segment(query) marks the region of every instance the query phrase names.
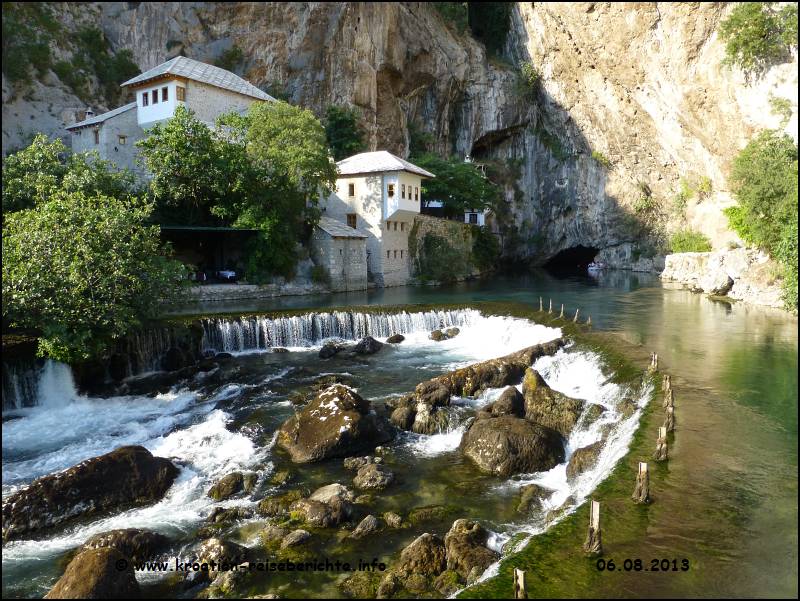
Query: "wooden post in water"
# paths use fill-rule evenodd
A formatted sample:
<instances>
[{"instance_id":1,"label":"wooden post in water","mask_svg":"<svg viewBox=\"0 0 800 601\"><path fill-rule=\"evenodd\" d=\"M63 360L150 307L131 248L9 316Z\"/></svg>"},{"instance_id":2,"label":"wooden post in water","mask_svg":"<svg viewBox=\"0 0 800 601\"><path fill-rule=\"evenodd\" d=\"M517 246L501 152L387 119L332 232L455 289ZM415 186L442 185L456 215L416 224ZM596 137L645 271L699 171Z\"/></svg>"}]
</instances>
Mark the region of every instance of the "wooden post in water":
<instances>
[{"instance_id":1,"label":"wooden post in water","mask_svg":"<svg viewBox=\"0 0 800 601\"><path fill-rule=\"evenodd\" d=\"M574 317L573 320L574 323L577 323L579 313L579 309L576 309L576 312Z\"/></svg>"},{"instance_id":2,"label":"wooden post in water","mask_svg":"<svg viewBox=\"0 0 800 601\"><path fill-rule=\"evenodd\" d=\"M650 502L649 493L649 475L647 463L641 462L640 461L636 479L636 485L631 499L637 504L646 504Z\"/></svg>"},{"instance_id":3,"label":"wooden post in water","mask_svg":"<svg viewBox=\"0 0 800 601\"><path fill-rule=\"evenodd\" d=\"M666 391L671 389L671 376L668 374L664 374L662 381L662 391Z\"/></svg>"},{"instance_id":4,"label":"wooden post in water","mask_svg":"<svg viewBox=\"0 0 800 601\"><path fill-rule=\"evenodd\" d=\"M600 523L600 503L596 501L592 500L590 504L589 526L586 540L583 547L584 552L589 555L598 555L602 554L602 547Z\"/></svg>"},{"instance_id":5,"label":"wooden post in water","mask_svg":"<svg viewBox=\"0 0 800 601\"><path fill-rule=\"evenodd\" d=\"M514 599L528 599L527 594L525 586L525 572L514 567L513 573L514 589Z\"/></svg>"},{"instance_id":6,"label":"wooden post in water","mask_svg":"<svg viewBox=\"0 0 800 601\"><path fill-rule=\"evenodd\" d=\"M552 314L552 299L549 300L549 305L548 314Z\"/></svg>"},{"instance_id":7,"label":"wooden post in water","mask_svg":"<svg viewBox=\"0 0 800 601\"><path fill-rule=\"evenodd\" d=\"M674 407L674 394L672 388L665 390L664 396L663 407Z\"/></svg>"},{"instance_id":8,"label":"wooden post in water","mask_svg":"<svg viewBox=\"0 0 800 601\"><path fill-rule=\"evenodd\" d=\"M656 446L656 450L652 458L656 461L666 461L668 457L667 432L665 427L659 427L658 436Z\"/></svg>"},{"instance_id":9,"label":"wooden post in water","mask_svg":"<svg viewBox=\"0 0 800 601\"><path fill-rule=\"evenodd\" d=\"M666 409L666 415L665 419L664 426L667 432L671 432L674 431L674 406L668 406Z\"/></svg>"},{"instance_id":10,"label":"wooden post in water","mask_svg":"<svg viewBox=\"0 0 800 601\"><path fill-rule=\"evenodd\" d=\"M561 307L561 309L560 313L559 318L563 319L564 315L564 306L562 302Z\"/></svg>"},{"instance_id":11,"label":"wooden post in water","mask_svg":"<svg viewBox=\"0 0 800 601\"><path fill-rule=\"evenodd\" d=\"M586 325L591 326L591 316L588 316L586 323Z\"/></svg>"},{"instance_id":12,"label":"wooden post in water","mask_svg":"<svg viewBox=\"0 0 800 601\"><path fill-rule=\"evenodd\" d=\"M540 300L539 307L539 311L542 312L543 312L543 303L542 298L540 295L539 302Z\"/></svg>"}]
</instances>

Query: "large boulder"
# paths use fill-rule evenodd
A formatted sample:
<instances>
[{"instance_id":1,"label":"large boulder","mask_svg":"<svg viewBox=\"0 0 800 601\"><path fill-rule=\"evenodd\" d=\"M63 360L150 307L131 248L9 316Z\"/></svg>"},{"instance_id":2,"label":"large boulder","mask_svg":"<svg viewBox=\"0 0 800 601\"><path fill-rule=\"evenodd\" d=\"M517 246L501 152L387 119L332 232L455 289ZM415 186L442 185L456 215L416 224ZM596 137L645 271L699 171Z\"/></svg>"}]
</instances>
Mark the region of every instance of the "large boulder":
<instances>
[{"instance_id":1,"label":"large boulder","mask_svg":"<svg viewBox=\"0 0 800 601\"><path fill-rule=\"evenodd\" d=\"M327 342L322 347L319 352L319 358L326 359L332 357L340 352L346 348L341 345L334 342Z\"/></svg>"},{"instance_id":2,"label":"large boulder","mask_svg":"<svg viewBox=\"0 0 800 601\"><path fill-rule=\"evenodd\" d=\"M338 495L335 495L325 502L309 499L301 499L292 504L290 508L290 515L301 519L310 526L327 528L336 526L349 519L352 515L353 508L350 502Z\"/></svg>"},{"instance_id":3,"label":"large boulder","mask_svg":"<svg viewBox=\"0 0 800 601\"><path fill-rule=\"evenodd\" d=\"M134 562L142 562L151 560L159 550L167 545L168 539L163 535L147 530L131 528L114 530L98 534L91 537L82 545L80 552L93 549L108 548L115 549Z\"/></svg>"},{"instance_id":4,"label":"large boulder","mask_svg":"<svg viewBox=\"0 0 800 601\"><path fill-rule=\"evenodd\" d=\"M447 569L457 572L465 581L473 570L477 568L481 573L499 558L498 554L486 547L490 533L477 522L465 519L459 519L454 522L450 530L445 536L444 540L447 556Z\"/></svg>"},{"instance_id":5,"label":"large boulder","mask_svg":"<svg viewBox=\"0 0 800 601\"><path fill-rule=\"evenodd\" d=\"M214 500L219 501L227 499L241 492L248 492L254 488L256 478L254 473L244 474L240 472L233 472L226 475L209 490L208 495Z\"/></svg>"},{"instance_id":6,"label":"large boulder","mask_svg":"<svg viewBox=\"0 0 800 601\"><path fill-rule=\"evenodd\" d=\"M167 459L153 456L148 450L140 446L126 446L104 455L89 459L61 472L40 478L6 498L3 503L3 540L9 540L42 530L59 526L71 520L149 504L161 499L179 473L179 469Z\"/></svg>"},{"instance_id":7,"label":"large boulder","mask_svg":"<svg viewBox=\"0 0 800 601\"><path fill-rule=\"evenodd\" d=\"M345 486L338 483L334 483L316 489L308 498L311 500L318 501L325 503L329 503L336 495L347 501L353 501L355 495Z\"/></svg>"},{"instance_id":8,"label":"large boulder","mask_svg":"<svg viewBox=\"0 0 800 601\"><path fill-rule=\"evenodd\" d=\"M524 375L522 391L525 404L525 418L536 423L557 431L564 437L568 437L578 420L585 406L585 401L571 398L550 388L539 373L532 368L528 368Z\"/></svg>"},{"instance_id":9,"label":"large boulder","mask_svg":"<svg viewBox=\"0 0 800 601\"><path fill-rule=\"evenodd\" d=\"M370 336L366 336L357 343L353 349L356 354L364 355L377 353L383 346L383 344Z\"/></svg>"},{"instance_id":10,"label":"large boulder","mask_svg":"<svg viewBox=\"0 0 800 601\"><path fill-rule=\"evenodd\" d=\"M577 449L571 457L566 469L567 479L572 480L580 474L592 468L596 463L603 446L603 441L598 441L590 445Z\"/></svg>"},{"instance_id":11,"label":"large boulder","mask_svg":"<svg viewBox=\"0 0 800 601\"><path fill-rule=\"evenodd\" d=\"M279 430L278 445L288 452L293 462L298 463L314 462L334 457L344 457L361 454L372 450L377 446L392 439L394 432L387 420L371 411L369 401L364 400L353 390L345 386L337 384L321 392L300 412L286 421Z\"/></svg>"},{"instance_id":12,"label":"large boulder","mask_svg":"<svg viewBox=\"0 0 800 601\"><path fill-rule=\"evenodd\" d=\"M481 471L503 477L518 473L545 471L564 461L565 454L562 438L556 431L520 418L509 416L503 416L492 419L475 420L463 437L461 445L464 454L475 463Z\"/></svg>"},{"instance_id":13,"label":"large boulder","mask_svg":"<svg viewBox=\"0 0 800 601\"><path fill-rule=\"evenodd\" d=\"M132 563L122 553L111 547L82 550L68 565L65 572L50 591L45 595L45 599L129 599L140 598L140 590L135 575Z\"/></svg>"},{"instance_id":14,"label":"large boulder","mask_svg":"<svg viewBox=\"0 0 800 601\"><path fill-rule=\"evenodd\" d=\"M444 543L440 537L429 533L424 533L417 538L401 551L400 558L395 570L400 576L420 575L426 577L435 577L445 570L447 566L446 550Z\"/></svg>"}]
</instances>

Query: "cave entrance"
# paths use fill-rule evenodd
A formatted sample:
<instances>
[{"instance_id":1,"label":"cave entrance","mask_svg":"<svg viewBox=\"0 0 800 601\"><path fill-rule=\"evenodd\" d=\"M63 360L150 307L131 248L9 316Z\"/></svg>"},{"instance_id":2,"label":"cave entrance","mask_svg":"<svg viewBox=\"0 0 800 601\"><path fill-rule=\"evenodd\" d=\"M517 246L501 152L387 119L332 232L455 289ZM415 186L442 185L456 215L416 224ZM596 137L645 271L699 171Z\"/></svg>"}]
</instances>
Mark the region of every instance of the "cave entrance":
<instances>
[{"instance_id":1,"label":"cave entrance","mask_svg":"<svg viewBox=\"0 0 800 601\"><path fill-rule=\"evenodd\" d=\"M579 245L562 250L545 263L545 268L553 272L571 272L580 271L585 272L588 265L592 262L599 251L599 249L591 247L586 247Z\"/></svg>"}]
</instances>

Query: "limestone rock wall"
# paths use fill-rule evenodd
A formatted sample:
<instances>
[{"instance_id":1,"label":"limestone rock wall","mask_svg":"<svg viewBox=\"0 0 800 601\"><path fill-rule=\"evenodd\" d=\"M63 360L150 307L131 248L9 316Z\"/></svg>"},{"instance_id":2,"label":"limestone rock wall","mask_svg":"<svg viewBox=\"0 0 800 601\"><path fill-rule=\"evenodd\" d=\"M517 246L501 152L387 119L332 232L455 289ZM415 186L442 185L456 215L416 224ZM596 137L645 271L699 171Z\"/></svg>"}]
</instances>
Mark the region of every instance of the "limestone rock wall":
<instances>
[{"instance_id":1,"label":"limestone rock wall","mask_svg":"<svg viewBox=\"0 0 800 601\"><path fill-rule=\"evenodd\" d=\"M466 33L457 33L429 3L336 3L110 2L106 3L56 3L67 29L84 20L99 24L114 50L130 48L138 65L145 70L179 53L211 63L234 44L243 51L243 60L233 69L260 87L322 114L330 103L358 106L371 149L384 148L402 156L408 153L411 127L431 134L434 151L471 156L505 170L505 203L496 220L506 256L542 263L561 250L578 245L601 249L621 265L654 247L632 223L633 208L646 184L664 232L686 224L707 234L718 249L734 239L720 210L732 203L725 181L731 158L760 127L781 127L768 102L770 94L791 99L795 111L786 129L797 136L797 62L777 66L755 83L747 83L742 74L719 66L724 52L715 30L731 7L724 3L517 3L512 14L511 30L502 57L488 57L484 46ZM3 151L18 145L35 130L63 136L63 124L76 120L84 106L52 72L22 93L3 83ZM705 199L691 198L684 211L673 211L673 201L682 177L709 177L713 190ZM542 72L541 91L535 97L520 91L517 65L529 60ZM594 150L611 160L609 169L591 157Z\"/></svg>"}]
</instances>

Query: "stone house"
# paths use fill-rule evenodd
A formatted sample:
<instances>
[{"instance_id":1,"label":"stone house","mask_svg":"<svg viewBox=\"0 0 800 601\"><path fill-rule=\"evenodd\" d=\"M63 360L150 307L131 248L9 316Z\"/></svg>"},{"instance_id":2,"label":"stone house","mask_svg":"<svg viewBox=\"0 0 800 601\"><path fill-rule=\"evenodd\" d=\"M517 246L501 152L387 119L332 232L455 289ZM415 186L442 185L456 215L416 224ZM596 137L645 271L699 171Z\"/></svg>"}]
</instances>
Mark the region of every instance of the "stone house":
<instances>
[{"instance_id":1,"label":"stone house","mask_svg":"<svg viewBox=\"0 0 800 601\"><path fill-rule=\"evenodd\" d=\"M337 162L339 174L334 192L320 204L325 216L366 234L366 259L369 279L379 286L395 286L407 284L411 277L411 258L409 254L409 237L415 216L420 213L423 178L433 178L433 174L386 151L365 152Z\"/></svg>"},{"instance_id":2,"label":"stone house","mask_svg":"<svg viewBox=\"0 0 800 601\"><path fill-rule=\"evenodd\" d=\"M322 216L315 227L311 237L311 257L316 265L325 269L330 278L330 286L333 291L340 291L363 290L367 288L367 255L366 251L367 235L360 232L330 217Z\"/></svg>"},{"instance_id":3,"label":"stone house","mask_svg":"<svg viewBox=\"0 0 800 601\"><path fill-rule=\"evenodd\" d=\"M173 117L176 107L182 105L192 110L200 120L212 126L219 115L232 111L244 111L254 102L276 100L240 77L224 69L182 56L178 56L147 71L123 83L121 87L129 89L135 97L135 101L97 116L88 110L85 119L65 128L72 133L72 148L74 152L97 151L101 158L112 162L121 168L132 169L140 178L146 175L136 161L137 152L135 142L145 137L147 128Z\"/></svg>"}]
</instances>

